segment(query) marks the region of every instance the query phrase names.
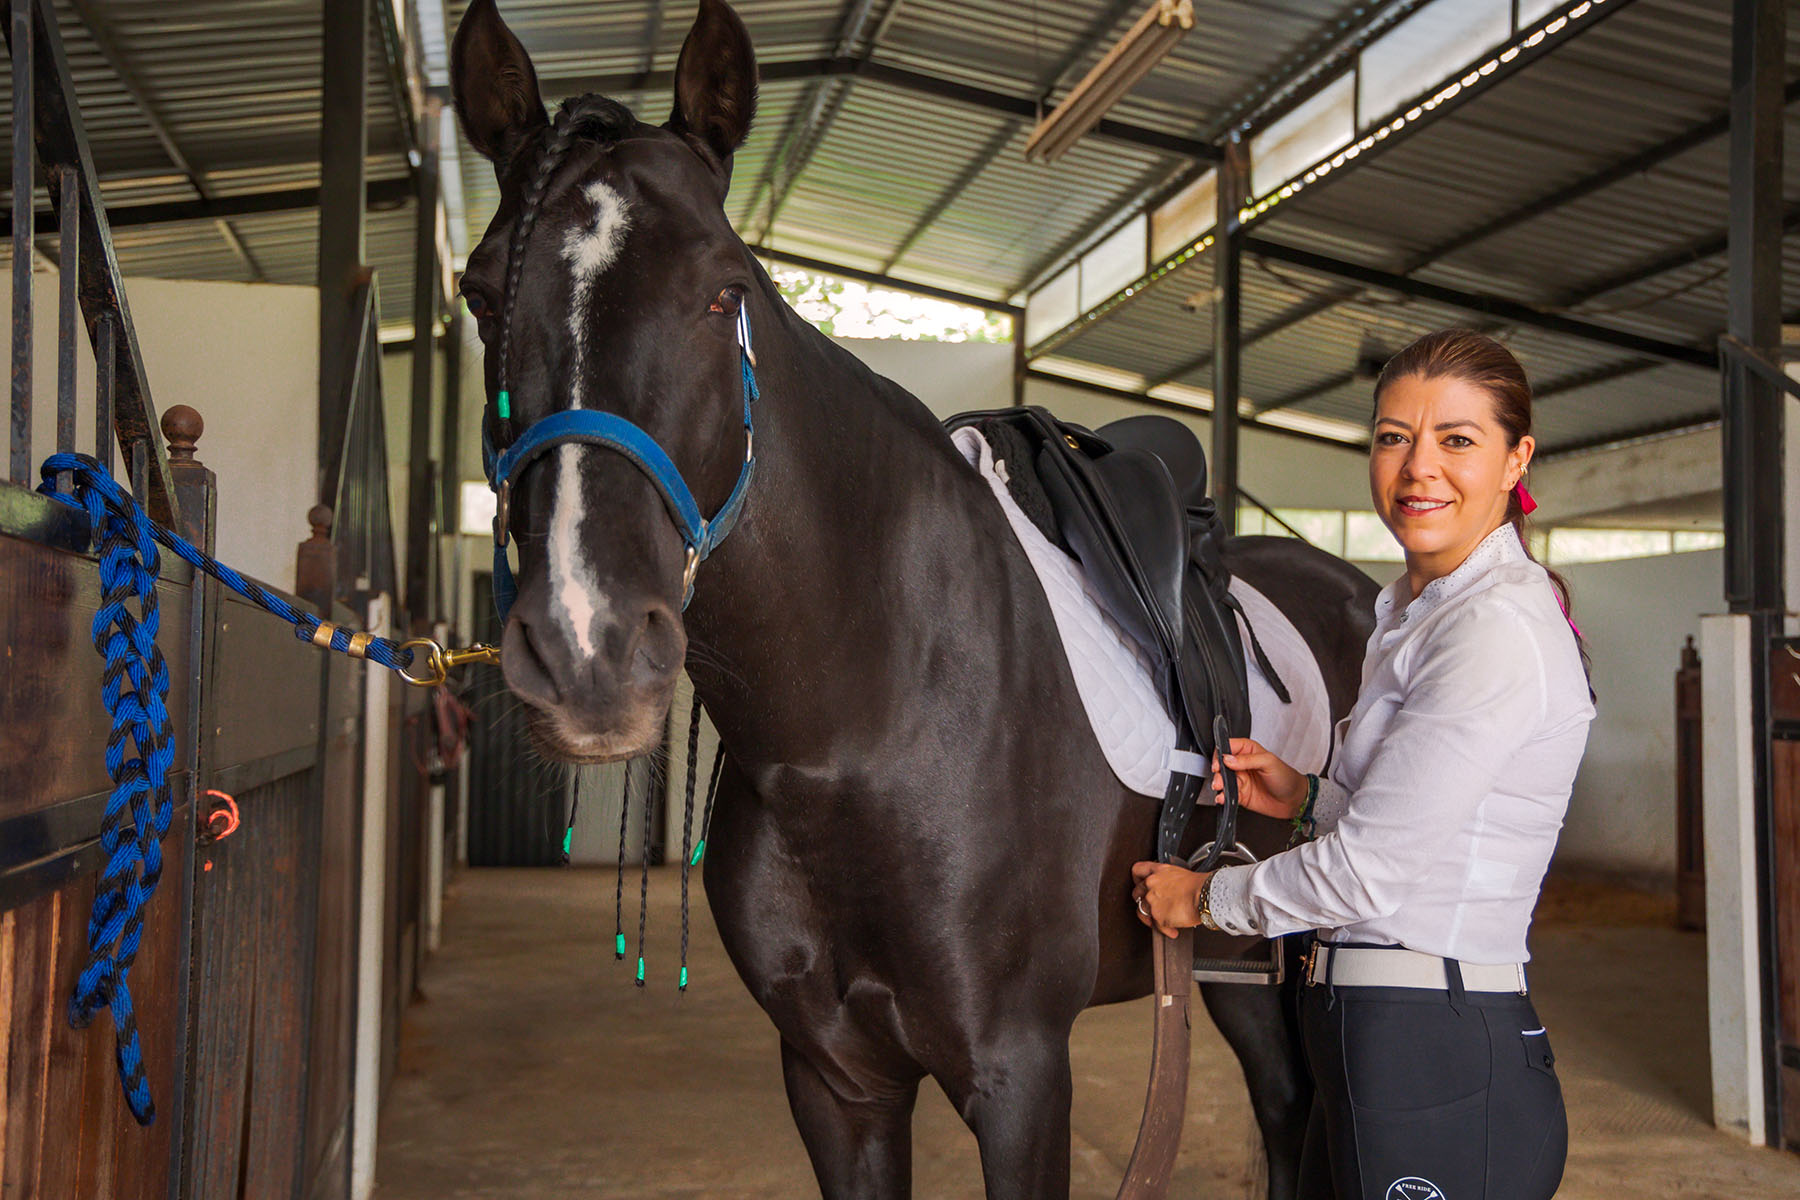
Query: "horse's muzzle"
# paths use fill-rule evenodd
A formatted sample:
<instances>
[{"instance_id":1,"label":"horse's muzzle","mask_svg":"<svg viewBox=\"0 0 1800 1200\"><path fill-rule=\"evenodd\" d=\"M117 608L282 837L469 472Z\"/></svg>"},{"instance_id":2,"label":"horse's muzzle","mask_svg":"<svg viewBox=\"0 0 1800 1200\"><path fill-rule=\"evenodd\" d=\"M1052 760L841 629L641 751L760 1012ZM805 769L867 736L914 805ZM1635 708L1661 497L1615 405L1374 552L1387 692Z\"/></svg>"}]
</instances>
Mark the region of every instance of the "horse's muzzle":
<instances>
[{"instance_id":1,"label":"horse's muzzle","mask_svg":"<svg viewBox=\"0 0 1800 1200\"><path fill-rule=\"evenodd\" d=\"M649 599L633 606L615 601L591 620L587 631L573 631L564 615L553 616L546 605L527 590L514 609L503 635L503 673L509 689L534 711L534 731L546 750L556 757L589 762L629 758L654 749L686 651L686 635L677 613L664 601Z\"/></svg>"}]
</instances>

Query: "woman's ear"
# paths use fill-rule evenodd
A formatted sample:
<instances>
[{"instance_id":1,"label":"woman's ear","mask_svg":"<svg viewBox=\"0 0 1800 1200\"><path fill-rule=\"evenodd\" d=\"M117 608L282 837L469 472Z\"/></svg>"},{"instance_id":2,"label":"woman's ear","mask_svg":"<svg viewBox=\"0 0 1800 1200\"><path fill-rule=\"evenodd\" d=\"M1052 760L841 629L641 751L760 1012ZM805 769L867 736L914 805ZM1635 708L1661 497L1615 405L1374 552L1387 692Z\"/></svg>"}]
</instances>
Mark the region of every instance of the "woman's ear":
<instances>
[{"instance_id":1,"label":"woman's ear","mask_svg":"<svg viewBox=\"0 0 1800 1200\"><path fill-rule=\"evenodd\" d=\"M724 0L701 0L696 20L683 45L676 68L674 106L667 128L704 148L722 166L728 181L731 156L747 137L756 111L757 71L753 48L744 24Z\"/></svg>"},{"instance_id":2,"label":"woman's ear","mask_svg":"<svg viewBox=\"0 0 1800 1200\"><path fill-rule=\"evenodd\" d=\"M1509 452L1510 464L1515 482L1522 480L1535 451L1535 438L1525 434Z\"/></svg>"},{"instance_id":3,"label":"woman's ear","mask_svg":"<svg viewBox=\"0 0 1800 1200\"><path fill-rule=\"evenodd\" d=\"M451 51L451 84L455 107L470 143L501 172L513 152L528 136L548 123L533 65L523 46L499 16L495 0L474 0L461 20Z\"/></svg>"}]
</instances>

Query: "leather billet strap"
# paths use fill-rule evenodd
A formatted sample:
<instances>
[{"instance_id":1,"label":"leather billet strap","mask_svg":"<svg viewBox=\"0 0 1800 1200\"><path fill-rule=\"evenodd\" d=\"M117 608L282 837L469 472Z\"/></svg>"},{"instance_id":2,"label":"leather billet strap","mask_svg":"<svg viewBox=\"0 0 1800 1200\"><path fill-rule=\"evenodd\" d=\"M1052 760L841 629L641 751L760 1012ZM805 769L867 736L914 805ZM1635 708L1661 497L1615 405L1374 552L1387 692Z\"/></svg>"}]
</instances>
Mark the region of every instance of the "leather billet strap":
<instances>
[{"instance_id":1,"label":"leather billet strap","mask_svg":"<svg viewBox=\"0 0 1800 1200\"><path fill-rule=\"evenodd\" d=\"M1191 1033L1191 1001L1193 985L1194 930L1182 930L1174 939L1152 930L1154 987L1152 1064L1145 1105L1137 1139L1117 1196L1119 1200L1164 1200L1168 1194L1181 1137L1187 1099Z\"/></svg>"},{"instance_id":2,"label":"leather billet strap","mask_svg":"<svg viewBox=\"0 0 1800 1200\"><path fill-rule=\"evenodd\" d=\"M745 459L731 494L711 519L704 518L681 472L657 441L639 426L616 413L572 408L556 412L532 424L503 452L497 454L484 435L484 464L497 499L494 526L494 600L502 623L516 597L516 585L507 556L511 491L528 468L554 447L569 444L597 446L623 455L649 478L658 491L688 550L688 565L684 577L683 610L691 600L695 570L728 536L740 515L755 471L753 403L759 397L746 310L739 310L737 328L740 356Z\"/></svg>"}]
</instances>

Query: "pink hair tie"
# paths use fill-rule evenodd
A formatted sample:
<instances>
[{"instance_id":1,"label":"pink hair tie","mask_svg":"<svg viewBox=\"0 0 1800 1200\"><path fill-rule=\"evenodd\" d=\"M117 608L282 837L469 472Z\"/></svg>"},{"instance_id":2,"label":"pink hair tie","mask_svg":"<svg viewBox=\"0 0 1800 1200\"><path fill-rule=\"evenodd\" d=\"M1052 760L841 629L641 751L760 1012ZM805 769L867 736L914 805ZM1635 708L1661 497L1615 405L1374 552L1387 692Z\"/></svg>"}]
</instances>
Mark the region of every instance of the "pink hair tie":
<instances>
[{"instance_id":1,"label":"pink hair tie","mask_svg":"<svg viewBox=\"0 0 1800 1200\"><path fill-rule=\"evenodd\" d=\"M1523 514L1528 515L1535 511L1537 504L1521 481L1515 484L1513 490L1519 500Z\"/></svg>"}]
</instances>

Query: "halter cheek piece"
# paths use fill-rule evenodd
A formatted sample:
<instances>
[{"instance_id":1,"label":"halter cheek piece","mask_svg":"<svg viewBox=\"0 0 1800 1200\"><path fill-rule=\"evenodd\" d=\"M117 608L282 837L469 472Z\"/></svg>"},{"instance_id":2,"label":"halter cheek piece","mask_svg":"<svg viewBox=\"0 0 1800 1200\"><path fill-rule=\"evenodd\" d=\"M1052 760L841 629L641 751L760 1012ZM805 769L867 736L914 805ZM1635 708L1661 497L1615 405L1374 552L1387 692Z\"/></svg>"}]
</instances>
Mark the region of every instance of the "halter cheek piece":
<instances>
[{"instance_id":1,"label":"halter cheek piece","mask_svg":"<svg viewBox=\"0 0 1800 1200\"><path fill-rule=\"evenodd\" d=\"M671 458L649 434L632 422L614 413L577 409L559 411L530 425L503 453L497 454L484 428L483 441L484 466L497 501L494 523L494 601L503 624L516 597L516 585L506 554L512 486L534 462L555 446L568 443L600 446L622 454L647 475L658 490L686 546L682 609L691 601L698 566L724 541L739 517L755 469L752 406L758 396L747 311L741 308L737 317L737 338L740 350L743 420L747 448L739 477L727 500L710 520L703 518L691 491Z\"/></svg>"}]
</instances>

